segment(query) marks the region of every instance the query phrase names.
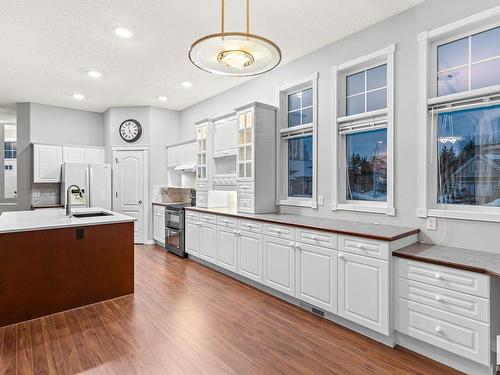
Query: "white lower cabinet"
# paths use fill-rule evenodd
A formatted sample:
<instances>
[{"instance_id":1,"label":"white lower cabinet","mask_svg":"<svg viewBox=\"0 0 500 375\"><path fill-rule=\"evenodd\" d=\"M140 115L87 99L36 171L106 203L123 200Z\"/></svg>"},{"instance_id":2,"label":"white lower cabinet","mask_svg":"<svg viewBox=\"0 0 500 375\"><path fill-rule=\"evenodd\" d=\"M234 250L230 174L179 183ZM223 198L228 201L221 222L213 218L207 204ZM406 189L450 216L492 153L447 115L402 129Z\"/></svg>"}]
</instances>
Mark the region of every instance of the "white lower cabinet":
<instances>
[{"instance_id":1,"label":"white lower cabinet","mask_svg":"<svg viewBox=\"0 0 500 375\"><path fill-rule=\"evenodd\" d=\"M155 207L153 211L153 226L154 230L153 237L154 240L161 243L165 243L165 209L162 207Z\"/></svg>"},{"instance_id":2,"label":"white lower cabinet","mask_svg":"<svg viewBox=\"0 0 500 375\"><path fill-rule=\"evenodd\" d=\"M388 261L384 261L354 254L339 252L338 259L338 314L342 317L378 332L387 335L389 334L389 268Z\"/></svg>"},{"instance_id":3,"label":"white lower cabinet","mask_svg":"<svg viewBox=\"0 0 500 375\"><path fill-rule=\"evenodd\" d=\"M245 231L240 231L238 238L238 263L237 270L238 274L258 282L262 282L262 235L258 233L254 233Z\"/></svg>"},{"instance_id":4,"label":"white lower cabinet","mask_svg":"<svg viewBox=\"0 0 500 375\"><path fill-rule=\"evenodd\" d=\"M217 239L216 227L215 225L202 223L200 226L200 233L199 254L198 252L199 257L209 262L216 263L216 237Z\"/></svg>"},{"instance_id":5,"label":"white lower cabinet","mask_svg":"<svg viewBox=\"0 0 500 375\"><path fill-rule=\"evenodd\" d=\"M196 256L200 255L199 254L200 242L200 223L192 221L186 220L185 225L185 251L189 254Z\"/></svg>"},{"instance_id":6,"label":"white lower cabinet","mask_svg":"<svg viewBox=\"0 0 500 375\"><path fill-rule=\"evenodd\" d=\"M292 296L295 296L295 252L294 243L289 240L263 236L263 284L267 286Z\"/></svg>"},{"instance_id":7,"label":"white lower cabinet","mask_svg":"<svg viewBox=\"0 0 500 375\"><path fill-rule=\"evenodd\" d=\"M337 313L337 251L324 248L318 246L308 245L300 243L295 246L296 250L296 261L297 265L296 280L296 297L305 302L333 313Z\"/></svg>"},{"instance_id":8,"label":"white lower cabinet","mask_svg":"<svg viewBox=\"0 0 500 375\"><path fill-rule=\"evenodd\" d=\"M219 266L234 272L237 272L237 253L238 241L237 230L223 227L217 227L217 245L216 247L217 263Z\"/></svg>"}]
</instances>

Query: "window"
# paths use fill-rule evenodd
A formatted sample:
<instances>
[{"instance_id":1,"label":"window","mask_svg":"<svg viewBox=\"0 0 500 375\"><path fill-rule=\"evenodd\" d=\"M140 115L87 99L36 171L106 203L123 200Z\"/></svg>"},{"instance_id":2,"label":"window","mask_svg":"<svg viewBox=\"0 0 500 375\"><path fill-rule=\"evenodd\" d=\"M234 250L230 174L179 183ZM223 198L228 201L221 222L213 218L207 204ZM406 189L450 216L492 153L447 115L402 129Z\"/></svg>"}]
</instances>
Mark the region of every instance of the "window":
<instances>
[{"instance_id":1,"label":"window","mask_svg":"<svg viewBox=\"0 0 500 375\"><path fill-rule=\"evenodd\" d=\"M15 124L0 124L3 129L3 138L4 174L3 198L8 199L16 198L17 194L17 128Z\"/></svg>"},{"instance_id":2,"label":"window","mask_svg":"<svg viewBox=\"0 0 500 375\"><path fill-rule=\"evenodd\" d=\"M437 47L437 90L438 96L447 95L500 84L500 36L500 26L486 31L485 31L443 44Z\"/></svg>"},{"instance_id":3,"label":"window","mask_svg":"<svg viewBox=\"0 0 500 375\"><path fill-rule=\"evenodd\" d=\"M317 73L300 81L278 88L280 108L279 116L280 130L280 145L279 149L280 159L278 186L278 196L280 201L276 204L303 206L316 208L316 121L316 107Z\"/></svg>"},{"instance_id":4,"label":"window","mask_svg":"<svg viewBox=\"0 0 500 375\"><path fill-rule=\"evenodd\" d=\"M500 222L500 43L500 24L483 27L500 16L500 10L488 11L432 31L422 33L419 37L421 59L420 74L421 78L420 87L421 98L420 135L421 139L419 173L419 208L417 214L422 217L428 216Z\"/></svg>"},{"instance_id":5,"label":"window","mask_svg":"<svg viewBox=\"0 0 500 375\"><path fill-rule=\"evenodd\" d=\"M374 201L386 201L387 197L387 129L382 129L378 130L351 134L346 135L346 149L347 171L348 175L346 192L347 200Z\"/></svg>"},{"instance_id":6,"label":"window","mask_svg":"<svg viewBox=\"0 0 500 375\"><path fill-rule=\"evenodd\" d=\"M379 66L346 76L346 115L352 115L382 109L387 107L387 65L385 64Z\"/></svg>"},{"instance_id":7,"label":"window","mask_svg":"<svg viewBox=\"0 0 500 375\"><path fill-rule=\"evenodd\" d=\"M393 71L395 46L391 45L384 49L332 68L334 108L332 122L334 126L334 145L332 209L380 213L395 215L393 200L392 152L393 124Z\"/></svg>"}]
</instances>

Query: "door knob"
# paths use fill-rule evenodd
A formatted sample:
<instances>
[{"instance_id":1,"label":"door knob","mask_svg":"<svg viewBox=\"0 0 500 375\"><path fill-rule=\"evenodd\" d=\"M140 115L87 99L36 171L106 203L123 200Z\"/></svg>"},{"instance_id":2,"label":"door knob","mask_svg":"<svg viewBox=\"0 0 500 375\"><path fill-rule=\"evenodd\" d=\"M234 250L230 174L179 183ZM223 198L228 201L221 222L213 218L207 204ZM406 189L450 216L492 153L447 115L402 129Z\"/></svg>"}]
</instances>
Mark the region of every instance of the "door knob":
<instances>
[{"instance_id":1,"label":"door knob","mask_svg":"<svg viewBox=\"0 0 500 375\"><path fill-rule=\"evenodd\" d=\"M139 200L138 203L141 204L142 204L142 200Z\"/></svg>"}]
</instances>

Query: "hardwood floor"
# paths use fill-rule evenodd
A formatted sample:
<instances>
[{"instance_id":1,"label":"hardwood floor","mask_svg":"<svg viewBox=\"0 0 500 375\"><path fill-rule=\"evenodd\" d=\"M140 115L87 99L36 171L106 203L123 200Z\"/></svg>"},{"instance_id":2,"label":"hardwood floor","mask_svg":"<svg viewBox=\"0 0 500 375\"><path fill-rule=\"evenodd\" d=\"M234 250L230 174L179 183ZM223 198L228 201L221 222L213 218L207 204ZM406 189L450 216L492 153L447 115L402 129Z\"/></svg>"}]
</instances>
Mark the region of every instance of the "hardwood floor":
<instances>
[{"instance_id":1,"label":"hardwood floor","mask_svg":"<svg viewBox=\"0 0 500 375\"><path fill-rule=\"evenodd\" d=\"M342 374L458 374L450 368L401 348L392 349L355 333L194 262L180 259L155 246L135 246L135 294L22 323L0 328L0 374L70 374L83 372L93 374Z\"/></svg>"}]
</instances>

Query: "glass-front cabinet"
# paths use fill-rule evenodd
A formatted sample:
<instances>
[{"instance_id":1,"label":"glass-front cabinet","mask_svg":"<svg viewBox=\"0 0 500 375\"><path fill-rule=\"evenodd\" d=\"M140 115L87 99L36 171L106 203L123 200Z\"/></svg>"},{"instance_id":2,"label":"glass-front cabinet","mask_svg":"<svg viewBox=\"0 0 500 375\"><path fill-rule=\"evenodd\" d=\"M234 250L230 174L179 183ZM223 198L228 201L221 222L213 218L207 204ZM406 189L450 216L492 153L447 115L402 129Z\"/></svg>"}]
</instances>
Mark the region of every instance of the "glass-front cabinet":
<instances>
[{"instance_id":1,"label":"glass-front cabinet","mask_svg":"<svg viewBox=\"0 0 500 375\"><path fill-rule=\"evenodd\" d=\"M207 178L207 125L201 125L197 127L197 180L206 180Z\"/></svg>"},{"instance_id":2,"label":"glass-front cabinet","mask_svg":"<svg viewBox=\"0 0 500 375\"><path fill-rule=\"evenodd\" d=\"M250 111L243 112L238 115L239 126L238 127L239 134L238 135L238 178L250 180L253 179L253 142L254 120L254 115L253 110L248 110Z\"/></svg>"}]
</instances>

